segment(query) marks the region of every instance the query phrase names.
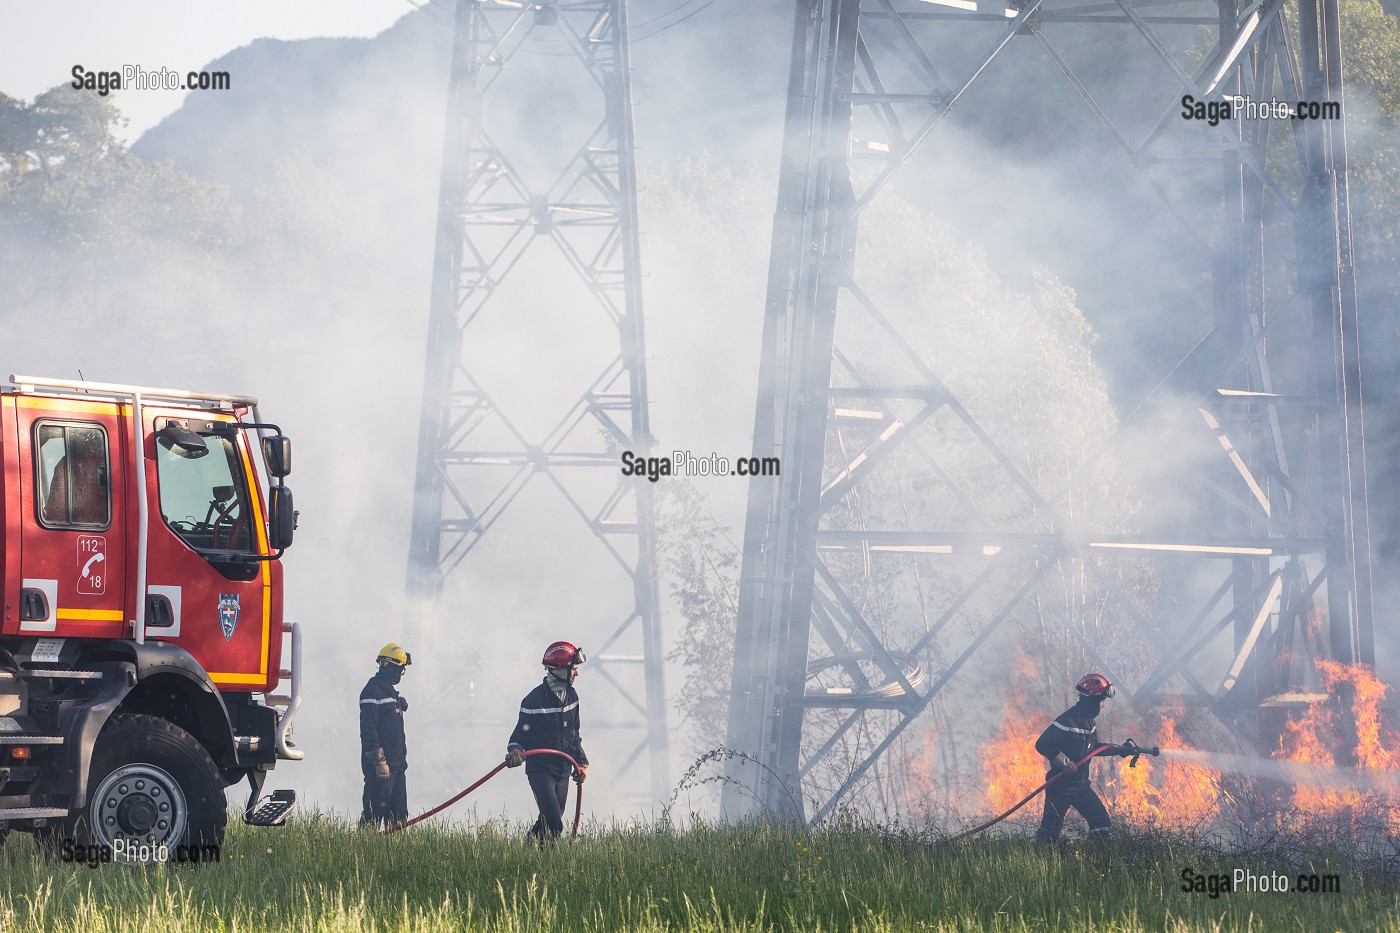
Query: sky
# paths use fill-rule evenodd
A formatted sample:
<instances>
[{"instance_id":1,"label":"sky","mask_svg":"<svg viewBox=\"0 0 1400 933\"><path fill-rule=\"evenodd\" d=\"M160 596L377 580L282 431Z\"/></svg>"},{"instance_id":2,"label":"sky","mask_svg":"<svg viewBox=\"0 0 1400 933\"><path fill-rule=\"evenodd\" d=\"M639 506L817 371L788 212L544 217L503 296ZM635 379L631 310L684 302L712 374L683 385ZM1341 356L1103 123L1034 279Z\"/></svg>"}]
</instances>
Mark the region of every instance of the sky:
<instances>
[{"instance_id":1,"label":"sky","mask_svg":"<svg viewBox=\"0 0 1400 933\"><path fill-rule=\"evenodd\" d=\"M126 0L120 4L85 0L53 0L40 4L11 2L4 3L6 29L0 32L0 92L28 100L54 86L72 80L72 67L79 64L89 71L121 70L124 65L138 66L144 71L157 71L162 67L182 73L198 69L226 52L260 38L358 37L375 35L413 8L407 0L246 0L225 4L179 2L175 0ZM121 136L129 143L180 106L188 92L164 90L123 90L118 105L129 122Z\"/></svg>"}]
</instances>

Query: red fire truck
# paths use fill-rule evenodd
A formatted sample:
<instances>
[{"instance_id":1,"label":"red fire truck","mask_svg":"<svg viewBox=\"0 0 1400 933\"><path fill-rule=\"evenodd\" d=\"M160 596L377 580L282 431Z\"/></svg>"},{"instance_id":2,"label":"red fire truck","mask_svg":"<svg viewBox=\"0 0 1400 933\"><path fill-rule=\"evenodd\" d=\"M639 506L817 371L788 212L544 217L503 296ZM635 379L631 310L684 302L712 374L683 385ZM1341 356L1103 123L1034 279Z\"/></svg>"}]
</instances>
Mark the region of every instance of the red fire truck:
<instances>
[{"instance_id":1,"label":"red fire truck","mask_svg":"<svg viewBox=\"0 0 1400 933\"><path fill-rule=\"evenodd\" d=\"M263 780L279 759L303 758L288 736L300 702L300 629L283 621L281 555L291 543L297 517L284 480L291 468L291 440L260 417L256 398L13 375L0 392L4 605L0 642L0 827L37 833L42 845L204 846L221 843L226 820L225 788L246 779L251 789L244 820L258 825L280 825L295 803L295 793L281 790L262 800ZM291 689L280 697L275 691L286 676Z\"/></svg>"}]
</instances>

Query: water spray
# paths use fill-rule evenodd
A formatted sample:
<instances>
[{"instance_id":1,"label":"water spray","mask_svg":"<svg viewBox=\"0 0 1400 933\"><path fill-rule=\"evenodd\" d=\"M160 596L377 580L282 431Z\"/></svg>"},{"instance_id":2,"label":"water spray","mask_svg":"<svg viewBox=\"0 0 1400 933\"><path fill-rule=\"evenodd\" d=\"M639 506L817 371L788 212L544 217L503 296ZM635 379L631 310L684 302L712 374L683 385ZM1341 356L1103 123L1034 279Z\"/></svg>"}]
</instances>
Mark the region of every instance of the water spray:
<instances>
[{"instance_id":1,"label":"water spray","mask_svg":"<svg viewBox=\"0 0 1400 933\"><path fill-rule=\"evenodd\" d=\"M1292 785L1308 785L1365 792L1380 792L1400 796L1400 770L1370 770L1260 758L1224 753L1207 752L1194 749L1163 748L1160 753L1166 758L1219 771L1245 775Z\"/></svg>"},{"instance_id":2,"label":"water spray","mask_svg":"<svg viewBox=\"0 0 1400 933\"><path fill-rule=\"evenodd\" d=\"M1106 744L1097 747L1075 764L1081 767L1096 756L1113 754L1130 759L1128 767L1135 767L1142 755L1161 756L1168 759L1217 771L1237 773L1294 785L1313 785L1359 791L1376 791L1400 796L1400 770L1367 770L1266 759L1223 753L1215 753L1192 749L1165 748L1140 745L1130 738L1118 745ZM948 838L945 842L955 842L981 832L1003 821L1023 807L1066 773L1059 770L1008 810L990 820Z\"/></svg>"}]
</instances>

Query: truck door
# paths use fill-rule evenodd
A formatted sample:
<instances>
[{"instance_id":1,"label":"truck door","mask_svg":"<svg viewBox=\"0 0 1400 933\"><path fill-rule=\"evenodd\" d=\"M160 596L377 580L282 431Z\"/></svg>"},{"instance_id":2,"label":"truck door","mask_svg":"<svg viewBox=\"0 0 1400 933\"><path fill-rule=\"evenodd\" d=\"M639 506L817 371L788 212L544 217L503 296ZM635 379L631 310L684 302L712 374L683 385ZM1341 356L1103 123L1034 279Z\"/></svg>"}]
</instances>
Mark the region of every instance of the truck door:
<instances>
[{"instance_id":1,"label":"truck door","mask_svg":"<svg viewBox=\"0 0 1400 933\"><path fill-rule=\"evenodd\" d=\"M149 529L147 636L177 642L198 660L216 684L257 686L267 682L272 576L266 562L254 558L268 553L261 501L249 491L252 473L246 440L230 421L152 414L155 495Z\"/></svg>"},{"instance_id":2,"label":"truck door","mask_svg":"<svg viewBox=\"0 0 1400 933\"><path fill-rule=\"evenodd\" d=\"M22 586L18 633L67 637L123 637L129 635L126 519L129 509L121 465L126 445L115 405L23 396L16 401L21 499L20 509Z\"/></svg>"}]
</instances>

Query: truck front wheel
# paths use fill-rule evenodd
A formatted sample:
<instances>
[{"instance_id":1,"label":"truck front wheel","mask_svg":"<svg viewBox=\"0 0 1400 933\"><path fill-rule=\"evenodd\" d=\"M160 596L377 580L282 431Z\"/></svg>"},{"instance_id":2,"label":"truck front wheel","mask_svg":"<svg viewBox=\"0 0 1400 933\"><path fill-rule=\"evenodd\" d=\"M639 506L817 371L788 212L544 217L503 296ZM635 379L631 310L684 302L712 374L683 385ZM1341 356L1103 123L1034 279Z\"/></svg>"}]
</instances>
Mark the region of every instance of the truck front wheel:
<instances>
[{"instance_id":1,"label":"truck front wheel","mask_svg":"<svg viewBox=\"0 0 1400 933\"><path fill-rule=\"evenodd\" d=\"M87 806L65 821L65 828L78 845L94 843L112 846L120 839L128 845L166 846L173 859L178 846L221 845L227 818L227 806L219 771L203 746L181 727L152 715L120 714L107 723L98 738L92 760Z\"/></svg>"}]
</instances>

